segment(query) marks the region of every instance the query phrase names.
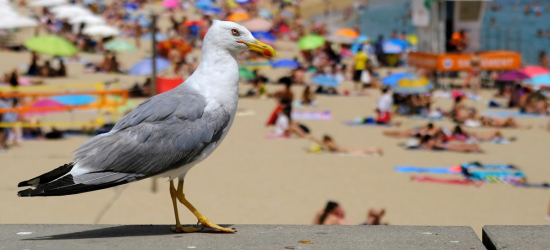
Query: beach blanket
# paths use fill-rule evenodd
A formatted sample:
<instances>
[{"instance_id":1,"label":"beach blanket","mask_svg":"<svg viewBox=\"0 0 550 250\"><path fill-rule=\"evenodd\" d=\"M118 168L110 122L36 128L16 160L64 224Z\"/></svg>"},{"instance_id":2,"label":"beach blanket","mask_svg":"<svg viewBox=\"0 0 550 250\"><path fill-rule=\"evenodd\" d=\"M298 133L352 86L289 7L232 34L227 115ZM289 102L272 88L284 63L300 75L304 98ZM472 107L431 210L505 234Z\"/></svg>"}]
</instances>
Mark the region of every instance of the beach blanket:
<instances>
[{"instance_id":1,"label":"beach blanket","mask_svg":"<svg viewBox=\"0 0 550 250\"><path fill-rule=\"evenodd\" d=\"M332 116L329 111L319 112L307 112L299 111L296 111L292 112L292 119L295 120L332 120Z\"/></svg>"},{"instance_id":2,"label":"beach blanket","mask_svg":"<svg viewBox=\"0 0 550 250\"><path fill-rule=\"evenodd\" d=\"M519 111L515 110L488 110L483 112L483 115L486 116L504 118L512 117L517 118L536 118L547 117L549 116L539 114L527 113L523 113Z\"/></svg>"},{"instance_id":3,"label":"beach blanket","mask_svg":"<svg viewBox=\"0 0 550 250\"><path fill-rule=\"evenodd\" d=\"M406 173L422 173L443 174L457 174L461 173L461 168L460 166L450 167L451 168L447 167L441 168L443 167L435 168L429 168L410 166L396 166L398 167L394 167L394 170L399 172Z\"/></svg>"}]
</instances>

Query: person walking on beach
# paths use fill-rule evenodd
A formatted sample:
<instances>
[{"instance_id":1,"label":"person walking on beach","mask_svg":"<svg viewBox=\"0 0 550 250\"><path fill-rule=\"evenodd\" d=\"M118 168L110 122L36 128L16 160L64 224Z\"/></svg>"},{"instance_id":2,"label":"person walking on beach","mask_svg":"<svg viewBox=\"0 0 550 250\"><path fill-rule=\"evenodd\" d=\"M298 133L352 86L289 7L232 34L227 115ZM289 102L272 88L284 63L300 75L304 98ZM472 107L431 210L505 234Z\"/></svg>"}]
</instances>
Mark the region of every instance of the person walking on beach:
<instances>
[{"instance_id":1,"label":"person walking on beach","mask_svg":"<svg viewBox=\"0 0 550 250\"><path fill-rule=\"evenodd\" d=\"M361 78L362 80L362 74L368 74L368 72L364 72L367 66L367 62L368 58L367 54L363 51L363 46L360 46L358 52L354 57L354 71L353 76L354 86L356 90L360 90L362 87L361 88L362 83Z\"/></svg>"},{"instance_id":2,"label":"person walking on beach","mask_svg":"<svg viewBox=\"0 0 550 250\"><path fill-rule=\"evenodd\" d=\"M382 89L382 96L378 99L377 104L377 113L378 113L376 122L382 124L386 124L390 123L391 117L391 113L393 109L393 96L389 89L389 88L386 87Z\"/></svg>"}]
</instances>

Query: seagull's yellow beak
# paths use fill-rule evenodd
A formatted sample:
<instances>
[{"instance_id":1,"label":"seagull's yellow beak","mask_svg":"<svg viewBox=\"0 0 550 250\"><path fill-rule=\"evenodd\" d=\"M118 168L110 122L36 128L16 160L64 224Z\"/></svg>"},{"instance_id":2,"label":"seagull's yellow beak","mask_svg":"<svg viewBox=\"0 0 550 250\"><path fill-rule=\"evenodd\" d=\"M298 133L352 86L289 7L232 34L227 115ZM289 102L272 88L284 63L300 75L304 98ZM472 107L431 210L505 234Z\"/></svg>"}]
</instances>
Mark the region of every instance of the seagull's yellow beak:
<instances>
[{"instance_id":1,"label":"seagull's yellow beak","mask_svg":"<svg viewBox=\"0 0 550 250\"><path fill-rule=\"evenodd\" d=\"M238 43L242 43L248 46L248 49L254 51L258 52L262 54L267 57L274 57L276 54L275 50L269 45L266 44L258 40L253 41L255 42L238 41Z\"/></svg>"}]
</instances>

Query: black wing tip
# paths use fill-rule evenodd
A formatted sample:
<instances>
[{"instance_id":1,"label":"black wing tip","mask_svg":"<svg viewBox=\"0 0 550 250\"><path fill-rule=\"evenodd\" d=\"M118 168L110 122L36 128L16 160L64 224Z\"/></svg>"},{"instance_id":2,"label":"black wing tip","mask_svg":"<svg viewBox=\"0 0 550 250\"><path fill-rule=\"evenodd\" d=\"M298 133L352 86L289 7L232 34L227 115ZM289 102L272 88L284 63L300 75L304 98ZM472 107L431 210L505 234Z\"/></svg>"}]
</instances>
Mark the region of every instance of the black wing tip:
<instances>
[{"instance_id":1,"label":"black wing tip","mask_svg":"<svg viewBox=\"0 0 550 250\"><path fill-rule=\"evenodd\" d=\"M23 187L30 186L29 181L23 181L19 183L18 186L19 187Z\"/></svg>"},{"instance_id":2,"label":"black wing tip","mask_svg":"<svg viewBox=\"0 0 550 250\"><path fill-rule=\"evenodd\" d=\"M19 191L17 195L19 196L17 197L29 197L33 196L32 193L33 189L27 189L25 190Z\"/></svg>"}]
</instances>

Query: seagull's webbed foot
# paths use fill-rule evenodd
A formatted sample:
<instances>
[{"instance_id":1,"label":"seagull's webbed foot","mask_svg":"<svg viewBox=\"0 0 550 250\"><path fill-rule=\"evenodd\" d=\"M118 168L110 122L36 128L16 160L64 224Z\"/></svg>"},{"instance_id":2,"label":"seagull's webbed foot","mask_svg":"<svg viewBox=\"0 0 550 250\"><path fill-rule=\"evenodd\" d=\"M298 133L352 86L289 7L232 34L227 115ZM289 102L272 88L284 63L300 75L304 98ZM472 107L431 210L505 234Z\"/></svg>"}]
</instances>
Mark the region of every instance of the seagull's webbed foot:
<instances>
[{"instance_id":1,"label":"seagull's webbed foot","mask_svg":"<svg viewBox=\"0 0 550 250\"><path fill-rule=\"evenodd\" d=\"M177 189L175 192L175 197L183 204L196 216L198 220L198 224L199 224L203 227L207 228L211 228L225 233L235 233L235 230L229 228L225 228L211 222L198 211L190 202L186 200L185 195L183 192L183 180L179 180Z\"/></svg>"},{"instance_id":2,"label":"seagull's webbed foot","mask_svg":"<svg viewBox=\"0 0 550 250\"><path fill-rule=\"evenodd\" d=\"M225 228L218 225L209 221L207 218L203 217L201 218L199 218L199 224L203 226L203 227L210 228L223 232L228 233L234 233L237 232L233 229L229 228Z\"/></svg>"}]
</instances>

